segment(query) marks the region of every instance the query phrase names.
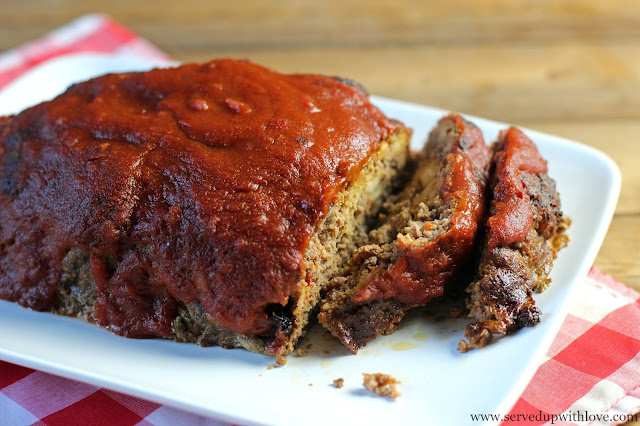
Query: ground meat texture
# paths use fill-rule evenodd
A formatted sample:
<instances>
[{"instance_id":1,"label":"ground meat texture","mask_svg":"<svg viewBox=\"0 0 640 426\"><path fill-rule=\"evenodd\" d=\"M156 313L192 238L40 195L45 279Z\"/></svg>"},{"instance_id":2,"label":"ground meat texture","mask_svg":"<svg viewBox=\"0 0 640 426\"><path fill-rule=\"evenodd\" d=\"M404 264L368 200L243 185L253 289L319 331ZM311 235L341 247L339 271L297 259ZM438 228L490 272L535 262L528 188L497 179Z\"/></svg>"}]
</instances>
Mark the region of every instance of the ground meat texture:
<instances>
[{"instance_id":1,"label":"ground meat texture","mask_svg":"<svg viewBox=\"0 0 640 426\"><path fill-rule=\"evenodd\" d=\"M401 393L398 391L397 386L400 382L392 376L381 373L375 373L373 374L363 373L363 386L368 390L382 397L387 397L391 399L395 399L401 396Z\"/></svg>"},{"instance_id":2,"label":"ground meat texture","mask_svg":"<svg viewBox=\"0 0 640 426\"><path fill-rule=\"evenodd\" d=\"M455 113L441 119L431 133L423 151L415 159L414 174L404 189L385 204L381 225L370 232L369 243L356 251L341 275L332 281L330 290L318 316L320 323L354 353L377 335L393 331L408 309L425 304L435 297L442 295L446 285L450 283L472 254L478 228L483 216L485 205L485 189L488 178L491 155L479 129Z\"/></svg>"},{"instance_id":3,"label":"ground meat texture","mask_svg":"<svg viewBox=\"0 0 640 426\"><path fill-rule=\"evenodd\" d=\"M467 303L471 315L477 321L466 326L465 335L468 341L461 340L457 350L463 352L489 344L495 335L502 335L539 323L541 314L532 296L534 291L543 292L550 283L549 275L556 253L567 244L568 238L565 232L570 222L561 212L559 195L554 182L547 174L547 167L533 142L517 128L512 127L500 134L499 141L493 146L495 167L492 176L491 185L493 194L483 241L476 280L467 289L469 296Z\"/></svg>"}]
</instances>

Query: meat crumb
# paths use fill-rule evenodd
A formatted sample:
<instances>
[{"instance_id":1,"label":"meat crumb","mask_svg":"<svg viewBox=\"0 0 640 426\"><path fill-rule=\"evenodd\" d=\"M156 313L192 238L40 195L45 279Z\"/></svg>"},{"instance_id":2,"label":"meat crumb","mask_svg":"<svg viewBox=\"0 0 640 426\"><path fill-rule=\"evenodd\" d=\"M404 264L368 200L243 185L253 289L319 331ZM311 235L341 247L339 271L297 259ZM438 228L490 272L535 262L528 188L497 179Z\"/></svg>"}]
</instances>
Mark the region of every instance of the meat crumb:
<instances>
[{"instance_id":1,"label":"meat crumb","mask_svg":"<svg viewBox=\"0 0 640 426\"><path fill-rule=\"evenodd\" d=\"M378 373L373 374L363 373L363 386L368 390L377 394L377 395L394 399L402 395L397 389L396 385L400 383L398 380L389 375Z\"/></svg>"},{"instance_id":2,"label":"meat crumb","mask_svg":"<svg viewBox=\"0 0 640 426\"><path fill-rule=\"evenodd\" d=\"M308 351L300 348L298 349L297 350L297 356L300 357L304 357L308 356Z\"/></svg>"},{"instance_id":3,"label":"meat crumb","mask_svg":"<svg viewBox=\"0 0 640 426\"><path fill-rule=\"evenodd\" d=\"M460 339L458 344L457 349L460 353L465 353L469 351L471 349L469 345L465 340L461 339Z\"/></svg>"},{"instance_id":4,"label":"meat crumb","mask_svg":"<svg viewBox=\"0 0 640 426\"><path fill-rule=\"evenodd\" d=\"M333 380L333 383L336 388L343 388L344 386L344 380L343 378L340 378Z\"/></svg>"},{"instance_id":5,"label":"meat crumb","mask_svg":"<svg viewBox=\"0 0 640 426\"><path fill-rule=\"evenodd\" d=\"M276 363L281 366L284 366L287 362L287 357L282 355L278 353L276 357Z\"/></svg>"}]
</instances>

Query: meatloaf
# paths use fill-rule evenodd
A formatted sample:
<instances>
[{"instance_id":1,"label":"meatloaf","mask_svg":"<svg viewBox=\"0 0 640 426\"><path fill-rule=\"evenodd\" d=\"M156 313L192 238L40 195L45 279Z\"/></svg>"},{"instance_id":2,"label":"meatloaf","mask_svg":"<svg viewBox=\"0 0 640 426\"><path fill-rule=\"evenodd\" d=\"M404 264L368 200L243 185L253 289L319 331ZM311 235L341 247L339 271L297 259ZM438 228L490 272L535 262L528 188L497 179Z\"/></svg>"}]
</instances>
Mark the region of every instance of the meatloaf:
<instances>
[{"instance_id":1,"label":"meatloaf","mask_svg":"<svg viewBox=\"0 0 640 426\"><path fill-rule=\"evenodd\" d=\"M491 153L484 141L480 130L457 114L451 114L441 119L432 131L424 148L419 155L415 171L410 181L398 195L393 196L385 206L383 224L370 232L368 244L356 250L341 276L332 281L330 290L318 316L320 323L354 353L377 335L391 332L409 308L425 304L441 294L472 255L478 229L481 225L485 208L486 185L489 175Z\"/></svg>"},{"instance_id":2,"label":"meatloaf","mask_svg":"<svg viewBox=\"0 0 640 426\"><path fill-rule=\"evenodd\" d=\"M492 341L494 335L504 335L522 328L535 325L540 321L540 313L532 296L533 291L543 292L551 282L548 276L557 252L567 244L568 238L564 232L569 225L569 220L561 212L560 199L553 180L547 174L547 163L540 155L534 143L519 129L512 127L500 134L498 142L493 146L495 164L491 179L492 199L480 256L477 278L467 289L469 296L467 303L471 316L477 321L466 326L465 335L468 341L461 340L457 350L464 352L476 347L483 347Z\"/></svg>"},{"instance_id":3,"label":"meatloaf","mask_svg":"<svg viewBox=\"0 0 640 426\"><path fill-rule=\"evenodd\" d=\"M284 75L246 61L226 59L140 73L110 74L77 84L58 97L0 121L0 298L37 310L77 316L127 337L160 337L208 345L239 347L264 354L281 355L291 352L328 282L366 239L383 201L391 192L407 160L409 132L402 124L386 117L370 103L366 92L350 81L315 75Z\"/></svg>"}]
</instances>

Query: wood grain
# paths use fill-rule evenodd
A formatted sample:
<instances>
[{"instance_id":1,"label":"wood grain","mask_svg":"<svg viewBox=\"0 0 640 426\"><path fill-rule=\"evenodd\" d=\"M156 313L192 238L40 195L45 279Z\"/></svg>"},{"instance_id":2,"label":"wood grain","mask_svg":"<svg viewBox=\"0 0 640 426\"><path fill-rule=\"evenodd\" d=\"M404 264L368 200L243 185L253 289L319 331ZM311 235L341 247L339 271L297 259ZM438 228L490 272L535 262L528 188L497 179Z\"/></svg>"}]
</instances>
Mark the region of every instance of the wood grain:
<instances>
[{"instance_id":1,"label":"wood grain","mask_svg":"<svg viewBox=\"0 0 640 426\"><path fill-rule=\"evenodd\" d=\"M595 264L599 268L615 277L617 279L636 289L640 289L640 262L638 262L638 257L640 253L640 221L638 221L636 215L621 215L614 217L608 233ZM625 252L634 254L631 256L622 256L619 254Z\"/></svg>"},{"instance_id":2,"label":"wood grain","mask_svg":"<svg viewBox=\"0 0 640 426\"><path fill-rule=\"evenodd\" d=\"M356 48L330 47L313 49L293 48L278 50L265 50L249 48L215 52L213 56L228 56L251 59L277 69L289 72L312 71L345 76L361 82L371 93L474 114L503 121L584 119L629 118L640 116L640 79L640 39L636 42L625 42L621 44L593 43L577 45L565 42L543 45L507 46L484 45L480 46L443 46L361 47ZM202 61L212 58L208 53L182 53L173 55L179 60Z\"/></svg>"},{"instance_id":3,"label":"wood grain","mask_svg":"<svg viewBox=\"0 0 640 426\"><path fill-rule=\"evenodd\" d=\"M525 121L515 123L525 127L573 139L600 150L613 159L621 171L622 177L622 188L616 211L616 216L640 216L640 120L611 119L610 120L602 120L574 121L566 120L562 122L550 121ZM634 261L640 266L640 251Z\"/></svg>"},{"instance_id":4,"label":"wood grain","mask_svg":"<svg viewBox=\"0 0 640 426\"><path fill-rule=\"evenodd\" d=\"M0 49L11 48L15 29L26 41L81 14L103 11L171 51L210 50L242 46L277 49L294 46L365 45L374 46L394 44L422 45L433 44L523 43L563 40L637 39L640 35L640 3L626 1L573 0L569 1L539 0L534 2L506 0L428 2L412 0L368 0L348 1L328 0L321 2L312 0L282 1L247 0L234 2L157 0L136 2L117 0L106 2L99 0L74 1L70 0L23 0L4 2L0 16Z\"/></svg>"}]
</instances>

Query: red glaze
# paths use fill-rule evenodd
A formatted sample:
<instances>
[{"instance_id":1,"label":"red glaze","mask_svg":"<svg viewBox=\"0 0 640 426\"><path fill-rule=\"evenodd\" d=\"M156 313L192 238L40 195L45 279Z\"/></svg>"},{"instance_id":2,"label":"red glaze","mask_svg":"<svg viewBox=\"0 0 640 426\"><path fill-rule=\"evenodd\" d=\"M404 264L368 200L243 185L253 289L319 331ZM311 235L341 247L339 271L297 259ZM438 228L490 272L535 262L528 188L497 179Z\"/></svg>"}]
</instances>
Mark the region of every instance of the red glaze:
<instances>
[{"instance_id":1,"label":"red glaze","mask_svg":"<svg viewBox=\"0 0 640 426\"><path fill-rule=\"evenodd\" d=\"M439 125L448 120L452 121L455 132L460 136L447 155L447 162L450 166L450 171L445 177L440 189L440 197L444 205L452 204L457 206L449 229L427 243L404 246L398 242L399 258L354 295L353 300L358 303L378 298L387 299L393 298L409 306L422 305L443 294L444 288L469 258L472 253L479 225L485 210L486 188L491 160L491 151L485 143L480 130L457 114L451 114L441 119ZM433 226L432 222L426 222L426 227Z\"/></svg>"},{"instance_id":2,"label":"red glaze","mask_svg":"<svg viewBox=\"0 0 640 426\"><path fill-rule=\"evenodd\" d=\"M529 172L535 174L547 174L547 163L540 155L534 143L520 130L515 127L511 127L505 131L501 132L496 148L495 168L492 179L495 183L494 196L492 203L491 215L488 221L488 249L523 241L533 225L533 212L529 196L520 177L520 172Z\"/></svg>"},{"instance_id":3,"label":"red glaze","mask_svg":"<svg viewBox=\"0 0 640 426\"><path fill-rule=\"evenodd\" d=\"M190 64L175 68L100 77L74 86L58 98L26 110L0 128L0 297L39 310L52 308L61 276L61 261L73 246L89 252L91 269L97 285L98 299L95 312L98 323L120 334L133 337L168 336L178 302L187 303L199 300L218 323L236 332L263 335L274 334L273 325L265 309L286 305L301 278L303 257L310 238L338 192L354 177L383 140L397 127L369 102L366 94L357 87L327 77L312 75L283 75L245 61L219 60L203 65Z\"/></svg>"}]
</instances>

